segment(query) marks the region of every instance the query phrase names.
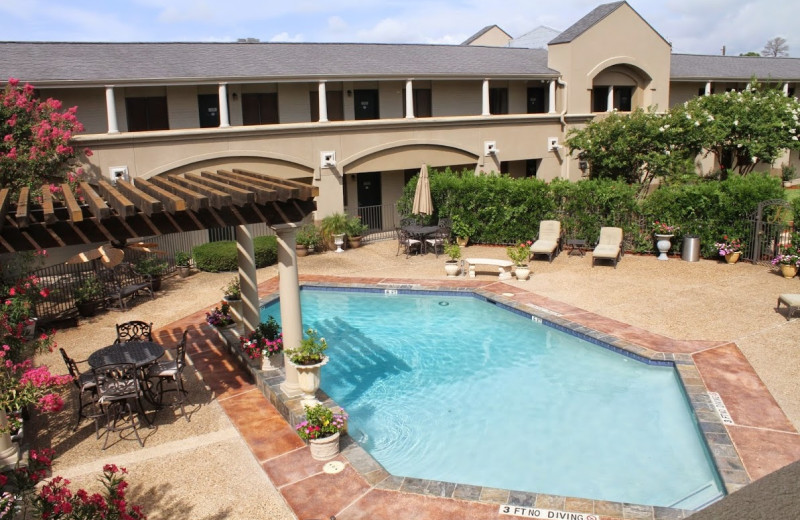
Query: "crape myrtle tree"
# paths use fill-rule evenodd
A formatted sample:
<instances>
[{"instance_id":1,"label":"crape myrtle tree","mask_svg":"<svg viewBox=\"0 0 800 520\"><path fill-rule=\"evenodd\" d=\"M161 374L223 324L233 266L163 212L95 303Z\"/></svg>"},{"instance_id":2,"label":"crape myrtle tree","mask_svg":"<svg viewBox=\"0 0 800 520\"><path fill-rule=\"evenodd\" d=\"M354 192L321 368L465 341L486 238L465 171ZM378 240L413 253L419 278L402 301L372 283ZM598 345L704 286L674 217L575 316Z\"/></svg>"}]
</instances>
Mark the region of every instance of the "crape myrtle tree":
<instances>
[{"instance_id":1,"label":"crape myrtle tree","mask_svg":"<svg viewBox=\"0 0 800 520\"><path fill-rule=\"evenodd\" d=\"M11 78L0 94L0 187L9 189L13 198L24 187L30 187L33 193L37 194L42 185L49 184L52 192L60 191L58 185L64 182L75 184L83 173L82 168L73 169L78 153L71 142L72 135L83 130L83 126L76 117L77 107L63 109L60 101L51 98L39 100L31 84L20 85L18 80ZM85 149L79 152L89 157L92 151Z\"/></svg>"},{"instance_id":2,"label":"crape myrtle tree","mask_svg":"<svg viewBox=\"0 0 800 520\"><path fill-rule=\"evenodd\" d=\"M706 155L712 154L720 168L722 178L726 178L729 172L734 171L744 175L752 171L758 163L771 164L788 149L800 149L799 133L800 104L795 98L785 96L781 90L752 81L751 87L741 92L728 92L695 98L675 108L673 112L682 112L701 124L699 128L702 145Z\"/></svg>"}]
</instances>

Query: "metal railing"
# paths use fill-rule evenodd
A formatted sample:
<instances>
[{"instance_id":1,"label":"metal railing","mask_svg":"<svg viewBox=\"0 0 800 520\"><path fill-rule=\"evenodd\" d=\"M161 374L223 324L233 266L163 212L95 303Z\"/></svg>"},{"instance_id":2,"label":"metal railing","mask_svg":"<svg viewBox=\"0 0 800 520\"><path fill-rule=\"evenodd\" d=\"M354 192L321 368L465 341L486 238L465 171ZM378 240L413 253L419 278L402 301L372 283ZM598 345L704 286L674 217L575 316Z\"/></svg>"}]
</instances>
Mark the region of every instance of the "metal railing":
<instances>
[{"instance_id":1,"label":"metal railing","mask_svg":"<svg viewBox=\"0 0 800 520\"><path fill-rule=\"evenodd\" d=\"M394 239L395 235L395 228L399 226L400 217L395 204L386 204L381 205L354 207L349 207L345 208L345 212L350 216L360 216L363 223L369 226L368 230L361 242L367 243L382 240Z\"/></svg>"}]
</instances>

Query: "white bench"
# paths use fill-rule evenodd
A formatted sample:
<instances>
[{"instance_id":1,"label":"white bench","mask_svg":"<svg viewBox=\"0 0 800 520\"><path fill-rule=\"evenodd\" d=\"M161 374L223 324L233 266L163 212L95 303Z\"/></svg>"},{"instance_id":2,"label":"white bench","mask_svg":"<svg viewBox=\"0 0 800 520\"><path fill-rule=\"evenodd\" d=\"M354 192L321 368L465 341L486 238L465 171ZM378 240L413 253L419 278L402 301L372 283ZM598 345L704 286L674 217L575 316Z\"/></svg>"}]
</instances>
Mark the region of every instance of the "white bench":
<instances>
[{"instance_id":1,"label":"white bench","mask_svg":"<svg viewBox=\"0 0 800 520\"><path fill-rule=\"evenodd\" d=\"M464 262L468 264L469 277L474 278L475 276L475 265L481 265L494 266L498 267L499 275L499 279L502 280L511 278L511 268L514 264L509 260L505 260L485 258L465 258Z\"/></svg>"}]
</instances>

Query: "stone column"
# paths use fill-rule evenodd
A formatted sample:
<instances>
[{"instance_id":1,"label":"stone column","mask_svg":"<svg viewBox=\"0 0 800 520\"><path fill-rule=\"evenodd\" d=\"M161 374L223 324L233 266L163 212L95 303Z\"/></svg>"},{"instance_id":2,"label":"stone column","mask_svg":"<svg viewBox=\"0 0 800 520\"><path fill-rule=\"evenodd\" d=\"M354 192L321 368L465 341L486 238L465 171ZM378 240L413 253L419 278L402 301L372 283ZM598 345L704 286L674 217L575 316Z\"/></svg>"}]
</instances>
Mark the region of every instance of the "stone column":
<instances>
[{"instance_id":1,"label":"stone column","mask_svg":"<svg viewBox=\"0 0 800 520\"><path fill-rule=\"evenodd\" d=\"M405 118L409 119L413 119L415 116L414 112L413 99L413 82L410 78L406 82L406 90L405 94L406 106L406 111Z\"/></svg>"},{"instance_id":2,"label":"stone column","mask_svg":"<svg viewBox=\"0 0 800 520\"><path fill-rule=\"evenodd\" d=\"M116 109L114 86L106 86L106 98L107 120L107 132L110 134L114 134L119 133Z\"/></svg>"},{"instance_id":3,"label":"stone column","mask_svg":"<svg viewBox=\"0 0 800 520\"><path fill-rule=\"evenodd\" d=\"M482 115L486 116L490 115L490 107L489 84L489 79L484 79L482 86Z\"/></svg>"},{"instance_id":4,"label":"stone column","mask_svg":"<svg viewBox=\"0 0 800 520\"><path fill-rule=\"evenodd\" d=\"M328 122L327 109L326 81L323 80L319 82L318 94L319 116L319 122Z\"/></svg>"},{"instance_id":5,"label":"stone column","mask_svg":"<svg viewBox=\"0 0 800 520\"><path fill-rule=\"evenodd\" d=\"M253 240L252 234L246 225L239 225L234 228L237 245L238 271L242 297L242 320L245 334L252 332L257 326L260 321L260 310L257 287L257 278Z\"/></svg>"},{"instance_id":6,"label":"stone column","mask_svg":"<svg viewBox=\"0 0 800 520\"><path fill-rule=\"evenodd\" d=\"M556 95L557 89L556 84L556 80L551 80L549 83L549 113L552 114L556 113Z\"/></svg>"},{"instance_id":7,"label":"stone column","mask_svg":"<svg viewBox=\"0 0 800 520\"><path fill-rule=\"evenodd\" d=\"M707 96L711 95L712 91L712 83L711 81L707 81L705 85L704 95Z\"/></svg>"},{"instance_id":8,"label":"stone column","mask_svg":"<svg viewBox=\"0 0 800 520\"><path fill-rule=\"evenodd\" d=\"M230 127L229 116L229 111L227 93L227 83L219 83L219 91L218 91L220 110L220 123L219 128Z\"/></svg>"},{"instance_id":9,"label":"stone column","mask_svg":"<svg viewBox=\"0 0 800 520\"><path fill-rule=\"evenodd\" d=\"M613 86L609 86L608 90L607 101L607 112L612 112L614 107L614 88Z\"/></svg>"},{"instance_id":10,"label":"stone column","mask_svg":"<svg viewBox=\"0 0 800 520\"><path fill-rule=\"evenodd\" d=\"M298 268L295 247L297 226L293 224L273 226L277 234L280 306L284 349L289 350L298 348L303 338L303 333ZM289 397L303 394L299 388L297 370L289 363L285 361L285 380L281 385L281 390Z\"/></svg>"}]
</instances>

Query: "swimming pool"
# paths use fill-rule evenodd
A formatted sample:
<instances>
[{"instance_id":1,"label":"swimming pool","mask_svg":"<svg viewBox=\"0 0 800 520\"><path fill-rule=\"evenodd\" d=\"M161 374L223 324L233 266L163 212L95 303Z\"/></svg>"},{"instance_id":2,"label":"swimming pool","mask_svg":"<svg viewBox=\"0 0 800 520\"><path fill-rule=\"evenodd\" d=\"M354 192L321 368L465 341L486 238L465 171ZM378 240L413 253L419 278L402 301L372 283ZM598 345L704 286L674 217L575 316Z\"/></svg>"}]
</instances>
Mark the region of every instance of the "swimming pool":
<instances>
[{"instance_id":1,"label":"swimming pool","mask_svg":"<svg viewBox=\"0 0 800 520\"><path fill-rule=\"evenodd\" d=\"M330 362L323 368L322 388L350 414L349 434L393 475L517 490L695 510L724 493L674 368L669 364L653 365L613 352L470 295L417 295L310 290L301 291L304 326L318 329L329 342ZM277 301L263 308L262 315L280 317Z\"/></svg>"}]
</instances>

